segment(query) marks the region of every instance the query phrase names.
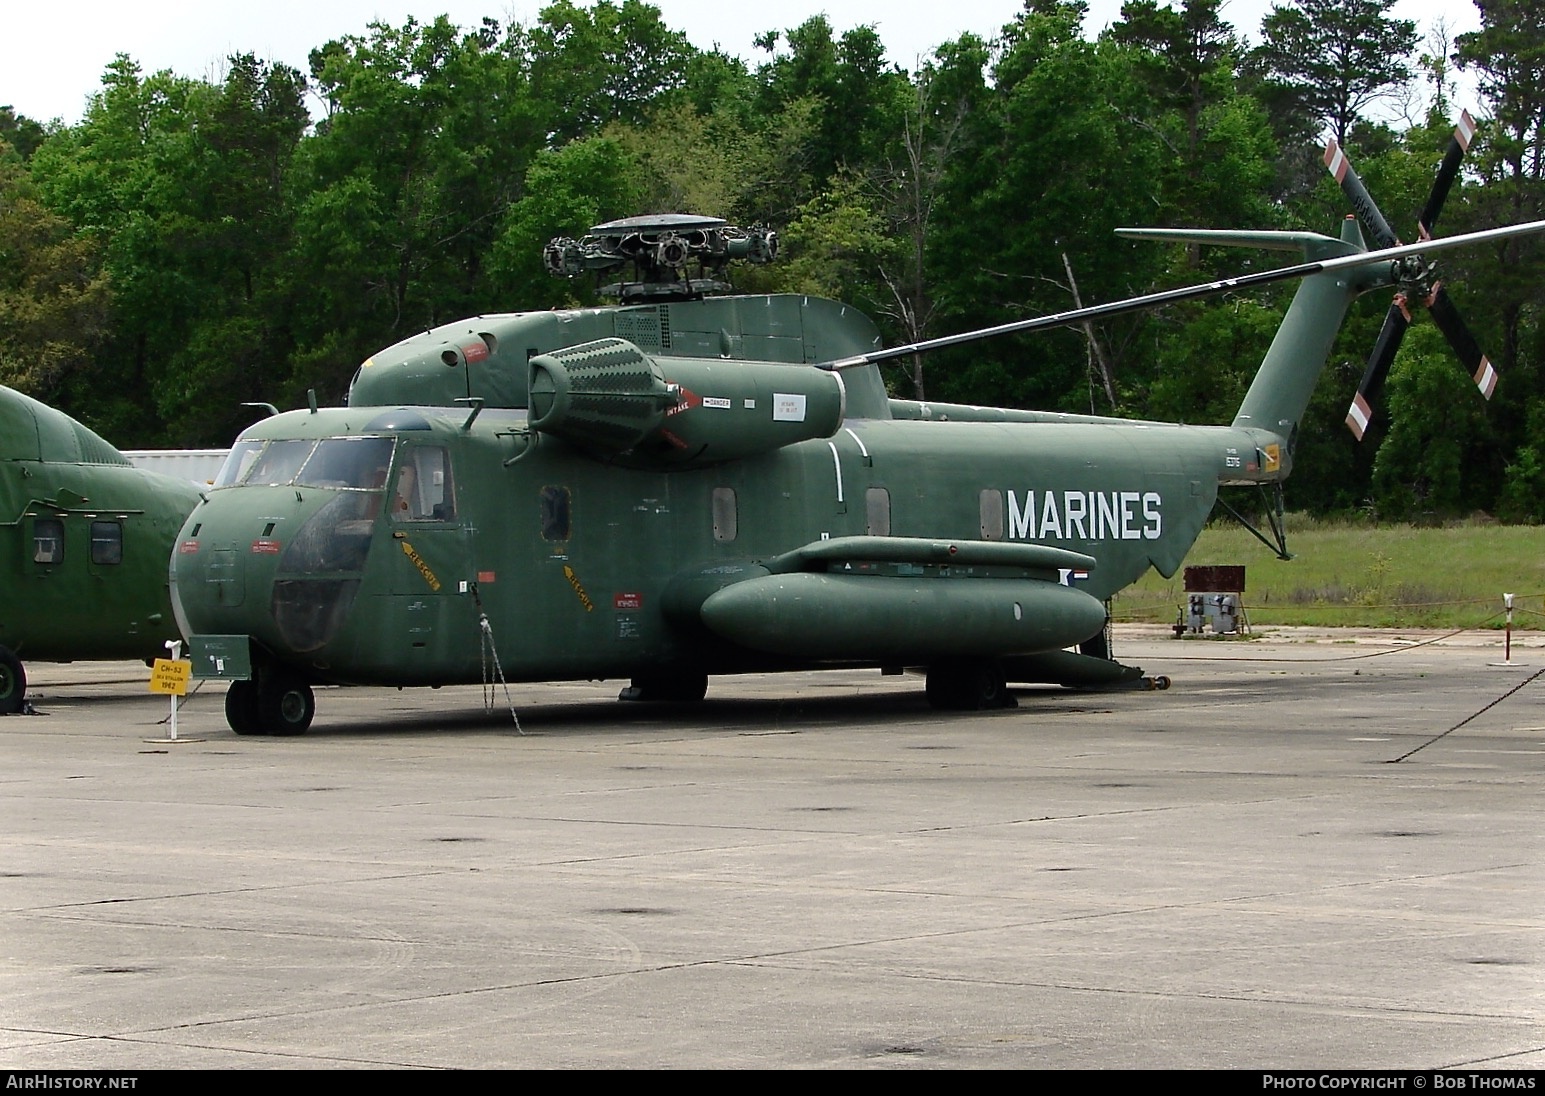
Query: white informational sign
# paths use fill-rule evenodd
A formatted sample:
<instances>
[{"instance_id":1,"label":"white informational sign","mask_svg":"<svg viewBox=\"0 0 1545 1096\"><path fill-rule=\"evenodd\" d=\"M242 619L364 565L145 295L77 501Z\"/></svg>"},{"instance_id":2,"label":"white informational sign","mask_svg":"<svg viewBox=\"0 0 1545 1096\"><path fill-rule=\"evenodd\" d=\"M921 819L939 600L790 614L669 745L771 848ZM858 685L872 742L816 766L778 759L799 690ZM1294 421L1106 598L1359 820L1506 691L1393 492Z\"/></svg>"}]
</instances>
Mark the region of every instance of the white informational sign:
<instances>
[{"instance_id":1,"label":"white informational sign","mask_svg":"<svg viewBox=\"0 0 1545 1096\"><path fill-rule=\"evenodd\" d=\"M773 421L803 422L806 417L807 398L805 394L774 393L772 416Z\"/></svg>"}]
</instances>

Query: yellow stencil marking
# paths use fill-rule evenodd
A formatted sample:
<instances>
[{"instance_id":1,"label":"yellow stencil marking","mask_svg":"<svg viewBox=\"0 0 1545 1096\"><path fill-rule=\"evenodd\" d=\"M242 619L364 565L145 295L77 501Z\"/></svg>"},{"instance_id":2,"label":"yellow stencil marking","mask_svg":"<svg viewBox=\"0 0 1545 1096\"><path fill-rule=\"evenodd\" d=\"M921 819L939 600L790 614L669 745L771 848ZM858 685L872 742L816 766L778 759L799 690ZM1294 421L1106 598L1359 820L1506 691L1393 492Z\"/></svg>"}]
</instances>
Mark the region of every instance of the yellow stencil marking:
<instances>
[{"instance_id":1,"label":"yellow stencil marking","mask_svg":"<svg viewBox=\"0 0 1545 1096\"><path fill-rule=\"evenodd\" d=\"M572 568L566 564L563 569L566 578L588 613L592 612L595 607Z\"/></svg>"},{"instance_id":2,"label":"yellow stencil marking","mask_svg":"<svg viewBox=\"0 0 1545 1096\"><path fill-rule=\"evenodd\" d=\"M401 543L404 553L422 575L432 592L438 592L441 587L441 583L429 567L407 540L403 539Z\"/></svg>"}]
</instances>

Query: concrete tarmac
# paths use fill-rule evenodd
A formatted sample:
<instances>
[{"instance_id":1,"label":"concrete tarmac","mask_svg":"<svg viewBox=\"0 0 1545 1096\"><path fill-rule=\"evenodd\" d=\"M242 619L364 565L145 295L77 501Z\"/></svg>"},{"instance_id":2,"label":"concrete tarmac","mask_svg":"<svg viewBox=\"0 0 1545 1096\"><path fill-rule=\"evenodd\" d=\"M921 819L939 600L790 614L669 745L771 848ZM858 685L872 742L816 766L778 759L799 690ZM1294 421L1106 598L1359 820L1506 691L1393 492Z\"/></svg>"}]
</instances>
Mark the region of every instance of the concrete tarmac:
<instances>
[{"instance_id":1,"label":"concrete tarmac","mask_svg":"<svg viewBox=\"0 0 1545 1096\"><path fill-rule=\"evenodd\" d=\"M1154 632L1118 634L1118 656L1174 679L1169 691L1020 690L1017 710L943 715L926 707L920 680L861 672L716 680L701 706L621 705L615 683L513 687L520 735L501 696L486 715L479 690L321 689L314 728L303 738L238 738L224 727L222 685L208 683L182 709L179 745L164 745L167 699L147 693L138 664L30 668L38 716L5 717L0 785L0 1068L375 1067L960 1067L1545 1068L1545 676L1545 647L1516 645L1508 668L1496 634L1418 645L1425 633L1276 633L1256 641L1174 641Z\"/></svg>"}]
</instances>

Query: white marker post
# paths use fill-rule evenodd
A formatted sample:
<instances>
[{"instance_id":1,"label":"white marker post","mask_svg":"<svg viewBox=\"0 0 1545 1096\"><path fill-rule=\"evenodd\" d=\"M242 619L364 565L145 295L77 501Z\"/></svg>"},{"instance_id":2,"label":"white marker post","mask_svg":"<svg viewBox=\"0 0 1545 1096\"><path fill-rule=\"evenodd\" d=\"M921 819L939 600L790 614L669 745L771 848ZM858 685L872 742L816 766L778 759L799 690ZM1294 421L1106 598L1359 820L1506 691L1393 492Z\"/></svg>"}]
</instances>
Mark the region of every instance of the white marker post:
<instances>
[{"instance_id":1,"label":"white marker post","mask_svg":"<svg viewBox=\"0 0 1545 1096\"><path fill-rule=\"evenodd\" d=\"M177 721L180 695L174 691L170 696L170 710L169 739L173 742L177 741L178 734ZM166 641L171 661L176 662L180 661L182 642L178 640Z\"/></svg>"},{"instance_id":2,"label":"white marker post","mask_svg":"<svg viewBox=\"0 0 1545 1096\"><path fill-rule=\"evenodd\" d=\"M153 664L149 685L150 692L169 694L171 704L169 737L158 741L170 743L178 743L177 719L179 699L186 694L188 682L191 675L191 663L181 658L182 641L165 641L171 655L170 659L156 659Z\"/></svg>"},{"instance_id":3,"label":"white marker post","mask_svg":"<svg viewBox=\"0 0 1545 1096\"><path fill-rule=\"evenodd\" d=\"M1511 642L1511 631L1513 622L1514 598L1513 593L1504 593L1504 599L1506 611L1505 652L1504 665L1512 665L1510 656Z\"/></svg>"}]
</instances>

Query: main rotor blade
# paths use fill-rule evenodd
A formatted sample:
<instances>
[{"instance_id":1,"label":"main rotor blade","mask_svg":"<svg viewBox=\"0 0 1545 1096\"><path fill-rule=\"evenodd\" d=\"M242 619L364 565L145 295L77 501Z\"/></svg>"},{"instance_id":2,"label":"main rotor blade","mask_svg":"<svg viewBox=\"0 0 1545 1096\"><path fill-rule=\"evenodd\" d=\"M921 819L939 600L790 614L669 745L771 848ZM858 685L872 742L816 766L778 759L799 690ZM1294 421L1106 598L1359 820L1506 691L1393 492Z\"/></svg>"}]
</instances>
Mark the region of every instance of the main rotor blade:
<instances>
[{"instance_id":1,"label":"main rotor blade","mask_svg":"<svg viewBox=\"0 0 1545 1096\"><path fill-rule=\"evenodd\" d=\"M1545 232L1545 221L1536 221L1379 250L1334 257L1192 286L1157 292L1129 299L1057 313L875 351L814 365L819 369L839 371L1009 334L1051 329L1134 312L1162 305L1219 295L1234 290L1362 266L1489 241Z\"/></svg>"},{"instance_id":2,"label":"main rotor blade","mask_svg":"<svg viewBox=\"0 0 1545 1096\"><path fill-rule=\"evenodd\" d=\"M1429 237L1459 170L1460 164L1474 136L1475 124L1468 111L1462 111L1447 150L1437 172L1428 199L1418 217L1419 231L1423 238Z\"/></svg>"},{"instance_id":3,"label":"main rotor blade","mask_svg":"<svg viewBox=\"0 0 1545 1096\"><path fill-rule=\"evenodd\" d=\"M1391 305L1346 417L1347 426L1357 440L1361 441L1371 420L1371 404L1377 397L1409 325L1409 320L1401 302Z\"/></svg>"},{"instance_id":4,"label":"main rotor blade","mask_svg":"<svg viewBox=\"0 0 1545 1096\"><path fill-rule=\"evenodd\" d=\"M1482 351L1445 290L1440 283L1426 303L1434 320L1486 399L1490 399L1494 392L1498 376L1494 366Z\"/></svg>"},{"instance_id":5,"label":"main rotor blade","mask_svg":"<svg viewBox=\"0 0 1545 1096\"><path fill-rule=\"evenodd\" d=\"M1374 201L1343 150L1335 139L1331 138L1327 144L1323 159L1332 176L1336 179L1356 213L1372 234L1376 245L1384 248L1397 246L1400 242Z\"/></svg>"}]
</instances>

